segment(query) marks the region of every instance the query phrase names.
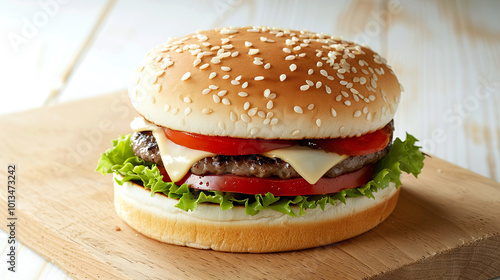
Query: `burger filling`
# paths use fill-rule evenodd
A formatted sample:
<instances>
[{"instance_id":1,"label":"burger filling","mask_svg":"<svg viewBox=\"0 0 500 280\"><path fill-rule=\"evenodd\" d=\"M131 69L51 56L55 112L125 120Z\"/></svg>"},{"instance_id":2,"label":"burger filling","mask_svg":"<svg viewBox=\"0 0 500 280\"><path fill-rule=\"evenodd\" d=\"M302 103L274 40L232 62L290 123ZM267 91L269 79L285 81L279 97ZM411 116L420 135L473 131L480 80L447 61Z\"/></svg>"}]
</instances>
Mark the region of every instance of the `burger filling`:
<instances>
[{"instance_id":1,"label":"burger filling","mask_svg":"<svg viewBox=\"0 0 500 280\"><path fill-rule=\"evenodd\" d=\"M123 136L113 142L113 147L102 154L96 170L104 174L113 173L120 175L115 181L120 184L130 181L140 184L152 194L160 193L179 201L176 207L188 211L194 211L199 203L213 203L220 204L221 209L226 210L238 205L244 206L248 215L256 215L260 210L271 209L293 216L306 214L304 210L319 207L324 208L327 204L346 203L346 198L362 196L373 197L372 193L393 183L399 187L402 171L418 176L423 166L424 156L415 144L416 139L408 133L405 142L398 139L392 142L392 122L378 131L354 139L286 140L258 140L185 134L181 132L170 131L141 119L131 125L135 134ZM244 141L245 153L241 153L240 142ZM293 210L292 205L298 206L298 214ZM215 149L229 153L215 153ZM254 152L247 155L248 147Z\"/></svg>"},{"instance_id":2,"label":"burger filling","mask_svg":"<svg viewBox=\"0 0 500 280\"><path fill-rule=\"evenodd\" d=\"M300 174L288 163L279 158L272 158L256 154L249 155L238 155L234 156L224 155L218 155L211 157L204 158L194 163L190 169L191 173L197 175L207 175L212 174L216 175L229 174L240 176L252 176L260 178L277 177L281 179L301 178ZM391 140L388 145L382 150L366 155L351 156L343 160L328 170L324 175L324 177L334 178L340 175L356 171L367 165L375 163L384 157L390 149L392 142ZM152 132L148 131L134 133L131 138L133 151L139 157L146 161L153 162L159 166L164 167L159 149Z\"/></svg>"}]
</instances>

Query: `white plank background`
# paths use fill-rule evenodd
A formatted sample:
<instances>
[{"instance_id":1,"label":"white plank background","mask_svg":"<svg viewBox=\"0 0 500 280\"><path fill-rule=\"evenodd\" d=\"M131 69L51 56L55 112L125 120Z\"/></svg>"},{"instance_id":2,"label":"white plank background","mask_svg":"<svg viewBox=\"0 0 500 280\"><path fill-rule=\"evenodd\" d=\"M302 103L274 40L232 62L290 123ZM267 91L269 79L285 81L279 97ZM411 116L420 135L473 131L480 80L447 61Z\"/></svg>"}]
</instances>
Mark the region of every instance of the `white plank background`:
<instances>
[{"instance_id":1,"label":"white plank background","mask_svg":"<svg viewBox=\"0 0 500 280\"><path fill-rule=\"evenodd\" d=\"M0 73L1 91L0 114L25 110L42 106L95 96L123 89L129 74L149 49L171 37L220 26L263 25L286 27L334 34L369 45L388 59L406 89L396 116L397 136L403 136L406 130L418 137L427 152L500 182L500 111L500 42L500 1L405 1L401 0L357 1L255 1L232 0L200 1L78 0L36 0L9 1L0 1ZM25 246L20 246L18 252L18 273L7 272L6 259L7 234L0 231L0 279L65 279L69 276L52 263ZM5 133L9 128L0 128Z\"/></svg>"}]
</instances>

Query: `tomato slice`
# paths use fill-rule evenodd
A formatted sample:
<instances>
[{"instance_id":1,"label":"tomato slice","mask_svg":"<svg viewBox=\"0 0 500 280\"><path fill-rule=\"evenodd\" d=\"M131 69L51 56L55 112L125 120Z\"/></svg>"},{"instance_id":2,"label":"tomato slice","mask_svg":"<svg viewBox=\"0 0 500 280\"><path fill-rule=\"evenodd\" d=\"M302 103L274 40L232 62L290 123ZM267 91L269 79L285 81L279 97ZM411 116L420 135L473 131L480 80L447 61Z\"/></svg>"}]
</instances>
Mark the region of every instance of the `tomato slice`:
<instances>
[{"instance_id":1,"label":"tomato slice","mask_svg":"<svg viewBox=\"0 0 500 280\"><path fill-rule=\"evenodd\" d=\"M175 143L192 149L195 149L223 155L239 155L258 154L272 150L291 146L295 144L296 142L292 140L276 140L254 139L247 139L217 136L209 136L198 134L185 132L164 128L164 130L166 137Z\"/></svg>"},{"instance_id":2,"label":"tomato slice","mask_svg":"<svg viewBox=\"0 0 500 280\"><path fill-rule=\"evenodd\" d=\"M310 184L303 178L286 179L272 178L247 177L232 175L209 175L201 176L188 173L178 184L186 183L192 188L203 190L230 192L240 193L253 195L256 194L265 194L270 192L275 196L319 195L338 192L345 189L355 188L364 185L372 178L375 167L375 164L367 165L357 171L341 175L334 178L323 177L316 184ZM163 168L159 168L164 176L164 180L168 181L168 176Z\"/></svg>"},{"instance_id":3,"label":"tomato slice","mask_svg":"<svg viewBox=\"0 0 500 280\"><path fill-rule=\"evenodd\" d=\"M392 134L392 125L390 124L374 132L357 137L346 138L326 139L321 139L303 140L303 144L313 148L317 148L343 155L349 155L353 156L370 154L384 149L389 142Z\"/></svg>"}]
</instances>

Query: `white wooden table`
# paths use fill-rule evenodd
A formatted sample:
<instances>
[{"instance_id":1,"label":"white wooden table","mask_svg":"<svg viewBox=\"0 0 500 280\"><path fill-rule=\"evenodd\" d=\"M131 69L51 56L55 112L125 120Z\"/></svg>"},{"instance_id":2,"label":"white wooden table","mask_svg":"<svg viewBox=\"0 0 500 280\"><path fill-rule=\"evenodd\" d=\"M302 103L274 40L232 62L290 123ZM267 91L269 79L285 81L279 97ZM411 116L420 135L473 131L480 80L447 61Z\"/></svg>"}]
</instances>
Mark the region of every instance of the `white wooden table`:
<instances>
[{"instance_id":1,"label":"white wooden table","mask_svg":"<svg viewBox=\"0 0 500 280\"><path fill-rule=\"evenodd\" d=\"M419 138L426 152L500 182L500 109L500 54L500 1L279 1L250 1L234 0L198 1L78 0L53 0L31 1L0 1L0 71L1 91L0 114L6 114L83 98L87 98L123 89L130 74L147 50L171 37L180 36L201 29L209 29L219 26L266 25L325 32L367 44L387 58L406 89L396 117L397 136L403 136L406 130ZM68 275L52 263L25 246L18 246L18 269L16 273L7 272L7 234L1 231L0 239L0 279L67 279ZM9 127L1 127L2 135L8 135ZM0 159L3 169L8 165Z\"/></svg>"}]
</instances>

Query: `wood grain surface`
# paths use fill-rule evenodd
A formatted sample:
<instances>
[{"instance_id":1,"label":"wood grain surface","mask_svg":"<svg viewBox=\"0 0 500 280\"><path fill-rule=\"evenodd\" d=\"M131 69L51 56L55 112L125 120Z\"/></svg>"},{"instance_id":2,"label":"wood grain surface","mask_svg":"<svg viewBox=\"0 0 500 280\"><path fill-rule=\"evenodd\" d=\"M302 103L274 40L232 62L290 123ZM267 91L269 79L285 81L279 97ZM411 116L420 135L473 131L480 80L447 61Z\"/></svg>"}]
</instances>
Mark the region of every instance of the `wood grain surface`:
<instances>
[{"instance_id":1,"label":"wood grain surface","mask_svg":"<svg viewBox=\"0 0 500 280\"><path fill-rule=\"evenodd\" d=\"M19 240L50 259L77 279L93 278L110 279L172 279L261 278L272 279L295 278L354 279L367 278L408 279L486 279L500 275L500 257L497 252L500 247L500 184L437 158L427 158L423 172L418 179L406 175L398 205L393 214L381 225L365 234L343 242L308 250L269 254L235 254L201 250L165 244L149 239L137 233L118 218L113 208L112 178L93 172L100 153L109 147L111 139L129 131L128 125L135 113L130 107L126 94L120 93L0 117L0 126L11 128L9 136L0 147L4 160L17 163L22 185L18 187L19 204L18 218L22 228L18 234ZM6 196L0 192L0 208L6 209ZM6 220L6 211L0 211L0 218Z\"/></svg>"}]
</instances>

